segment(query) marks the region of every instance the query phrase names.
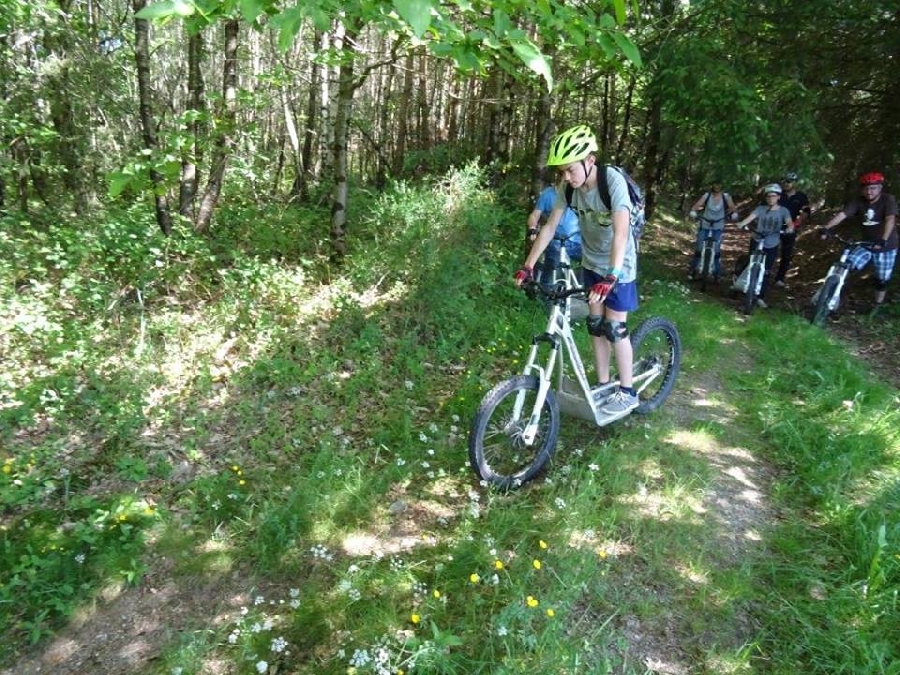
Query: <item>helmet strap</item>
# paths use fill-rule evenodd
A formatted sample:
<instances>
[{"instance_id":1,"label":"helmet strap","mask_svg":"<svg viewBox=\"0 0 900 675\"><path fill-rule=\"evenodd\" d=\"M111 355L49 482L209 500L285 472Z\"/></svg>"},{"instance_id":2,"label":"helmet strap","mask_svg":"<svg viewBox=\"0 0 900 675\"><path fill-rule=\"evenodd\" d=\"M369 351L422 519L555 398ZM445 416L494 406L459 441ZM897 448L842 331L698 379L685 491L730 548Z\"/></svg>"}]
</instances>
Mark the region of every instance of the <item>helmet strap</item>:
<instances>
[{"instance_id":1,"label":"helmet strap","mask_svg":"<svg viewBox=\"0 0 900 675\"><path fill-rule=\"evenodd\" d=\"M582 166L584 174L585 174L585 178L581 185L578 186L578 188L584 187L588 180L590 176L592 171L596 168L596 163L593 164L590 170L588 170L585 163L585 159L581 159L580 162Z\"/></svg>"}]
</instances>

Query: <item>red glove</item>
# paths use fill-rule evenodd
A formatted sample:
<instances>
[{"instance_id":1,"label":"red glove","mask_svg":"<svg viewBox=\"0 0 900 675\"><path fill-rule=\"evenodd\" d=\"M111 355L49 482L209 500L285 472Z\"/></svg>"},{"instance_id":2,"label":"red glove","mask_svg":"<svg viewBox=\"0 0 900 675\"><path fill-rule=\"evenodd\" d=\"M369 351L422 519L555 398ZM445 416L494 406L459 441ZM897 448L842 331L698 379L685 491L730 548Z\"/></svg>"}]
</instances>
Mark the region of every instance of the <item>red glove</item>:
<instances>
[{"instance_id":1,"label":"red glove","mask_svg":"<svg viewBox=\"0 0 900 675\"><path fill-rule=\"evenodd\" d=\"M533 280L534 278L533 268L529 266L524 266L516 272L514 276L515 281L517 286L520 286L527 281Z\"/></svg>"},{"instance_id":2,"label":"red glove","mask_svg":"<svg viewBox=\"0 0 900 675\"><path fill-rule=\"evenodd\" d=\"M617 282L617 277L614 275L606 275L602 280L591 287L591 293L599 296L596 302L601 302L605 300Z\"/></svg>"}]
</instances>

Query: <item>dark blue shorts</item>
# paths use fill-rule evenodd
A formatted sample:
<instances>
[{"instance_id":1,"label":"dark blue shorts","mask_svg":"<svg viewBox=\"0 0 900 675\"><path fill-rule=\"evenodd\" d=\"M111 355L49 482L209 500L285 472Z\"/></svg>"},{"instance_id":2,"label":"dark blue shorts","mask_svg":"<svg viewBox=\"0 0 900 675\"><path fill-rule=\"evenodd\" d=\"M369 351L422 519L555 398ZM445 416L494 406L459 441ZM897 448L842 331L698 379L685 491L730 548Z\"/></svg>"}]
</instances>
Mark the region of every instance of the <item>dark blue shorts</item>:
<instances>
[{"instance_id":1,"label":"dark blue shorts","mask_svg":"<svg viewBox=\"0 0 900 675\"><path fill-rule=\"evenodd\" d=\"M637 286L636 280L628 283L620 282L616 284L604 303L605 306L612 310L622 312L630 312L636 310L639 306ZM589 287L603 280L605 275L601 275L584 267L583 272L585 286Z\"/></svg>"}]
</instances>

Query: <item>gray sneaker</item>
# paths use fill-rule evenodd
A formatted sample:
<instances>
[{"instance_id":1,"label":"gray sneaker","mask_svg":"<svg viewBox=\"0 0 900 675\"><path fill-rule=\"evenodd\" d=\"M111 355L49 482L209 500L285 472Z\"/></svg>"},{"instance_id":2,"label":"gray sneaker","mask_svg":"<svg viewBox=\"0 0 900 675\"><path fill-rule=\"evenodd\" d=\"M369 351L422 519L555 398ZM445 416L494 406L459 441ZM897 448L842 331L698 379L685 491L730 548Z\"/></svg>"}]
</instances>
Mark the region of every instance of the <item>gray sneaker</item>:
<instances>
[{"instance_id":1,"label":"gray sneaker","mask_svg":"<svg viewBox=\"0 0 900 675\"><path fill-rule=\"evenodd\" d=\"M631 395L619 389L608 399L601 409L602 413L608 415L617 415L626 413L639 406L639 398L635 395Z\"/></svg>"}]
</instances>

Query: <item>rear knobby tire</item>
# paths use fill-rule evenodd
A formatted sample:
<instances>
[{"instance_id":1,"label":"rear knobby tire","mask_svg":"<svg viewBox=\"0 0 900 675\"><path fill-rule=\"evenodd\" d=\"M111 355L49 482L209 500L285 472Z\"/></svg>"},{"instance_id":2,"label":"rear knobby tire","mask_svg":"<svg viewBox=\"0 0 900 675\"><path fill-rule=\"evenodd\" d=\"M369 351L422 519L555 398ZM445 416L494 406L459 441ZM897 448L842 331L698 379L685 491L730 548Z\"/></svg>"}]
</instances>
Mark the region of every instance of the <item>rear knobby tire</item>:
<instances>
[{"instance_id":1,"label":"rear knobby tire","mask_svg":"<svg viewBox=\"0 0 900 675\"><path fill-rule=\"evenodd\" d=\"M658 408L671 393L680 368L681 348L680 337L676 328L670 321L661 317L651 317L642 322L631 335L634 365L633 370L637 388L642 385L637 381L641 374L659 364L663 372L639 394L640 404L633 412L646 414Z\"/></svg>"},{"instance_id":2,"label":"rear knobby tire","mask_svg":"<svg viewBox=\"0 0 900 675\"><path fill-rule=\"evenodd\" d=\"M560 413L554 390L549 390L540 412L539 429L532 445L525 445L521 435L532 412L540 381L536 376L519 375L499 383L485 395L477 411L470 430L468 445L470 464L479 477L502 489L514 489L534 478L543 470L555 451L560 427ZM525 403L518 418L513 417L516 400L520 393L525 396Z\"/></svg>"},{"instance_id":3,"label":"rear knobby tire","mask_svg":"<svg viewBox=\"0 0 900 675\"><path fill-rule=\"evenodd\" d=\"M744 300L744 313L748 315L752 314L756 303L756 292L759 280L760 268L755 263L749 273L747 290L745 291Z\"/></svg>"},{"instance_id":4,"label":"rear knobby tire","mask_svg":"<svg viewBox=\"0 0 900 675\"><path fill-rule=\"evenodd\" d=\"M830 312L829 305L836 290L838 283L838 279L834 276L829 276L825 281L818 295L816 305L815 305L811 321L815 325L820 327L824 325L826 319Z\"/></svg>"}]
</instances>

